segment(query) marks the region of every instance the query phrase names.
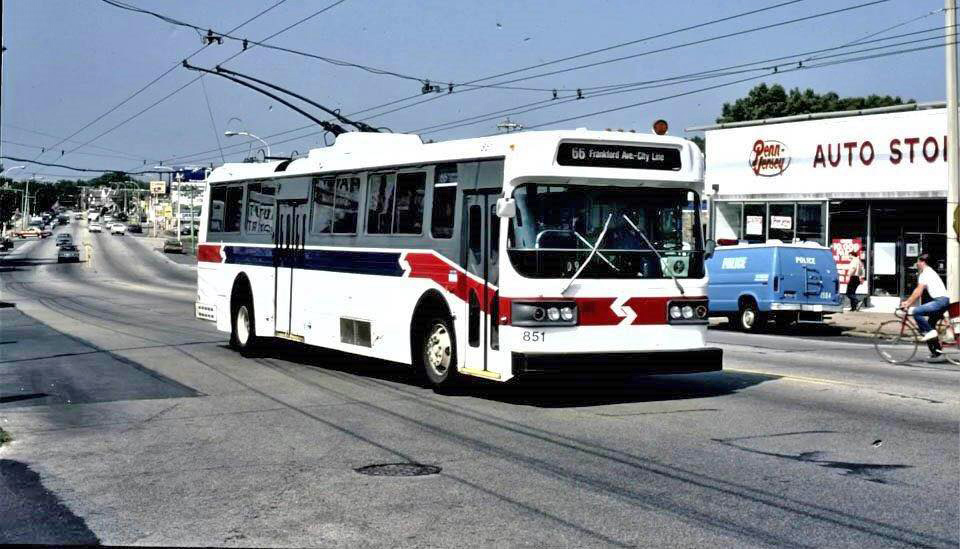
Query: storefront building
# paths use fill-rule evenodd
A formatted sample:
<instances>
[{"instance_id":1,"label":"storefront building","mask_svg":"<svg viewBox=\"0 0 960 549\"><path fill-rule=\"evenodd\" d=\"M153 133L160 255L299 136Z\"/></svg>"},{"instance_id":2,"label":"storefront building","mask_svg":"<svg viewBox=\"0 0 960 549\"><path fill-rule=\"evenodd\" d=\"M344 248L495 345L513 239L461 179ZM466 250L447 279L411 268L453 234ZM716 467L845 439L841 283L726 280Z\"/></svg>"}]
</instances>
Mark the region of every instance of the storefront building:
<instances>
[{"instance_id":1,"label":"storefront building","mask_svg":"<svg viewBox=\"0 0 960 549\"><path fill-rule=\"evenodd\" d=\"M910 293L916 281L915 260L920 253L930 253L934 268L945 278L947 214L946 114L941 105L872 114L830 113L795 122L797 117L702 128L706 130L706 186L715 193L710 227L717 242L809 241L832 247L841 273L852 254L859 254L866 268L866 279L857 292L869 295L871 307L891 311L902 297Z\"/></svg>"}]
</instances>

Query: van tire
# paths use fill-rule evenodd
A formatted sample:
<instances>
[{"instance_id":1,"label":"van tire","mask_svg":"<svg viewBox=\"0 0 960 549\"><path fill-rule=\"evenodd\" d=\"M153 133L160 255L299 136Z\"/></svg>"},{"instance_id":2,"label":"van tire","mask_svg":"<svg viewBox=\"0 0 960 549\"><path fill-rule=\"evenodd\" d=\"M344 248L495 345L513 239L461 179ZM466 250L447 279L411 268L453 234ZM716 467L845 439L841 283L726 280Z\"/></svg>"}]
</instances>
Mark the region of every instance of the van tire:
<instances>
[{"instance_id":1,"label":"van tire","mask_svg":"<svg viewBox=\"0 0 960 549\"><path fill-rule=\"evenodd\" d=\"M736 325L741 331L754 333L759 332L764 328L767 322L767 318L766 314L760 312L756 304L751 300L745 300L741 302L738 314L736 318Z\"/></svg>"}]
</instances>

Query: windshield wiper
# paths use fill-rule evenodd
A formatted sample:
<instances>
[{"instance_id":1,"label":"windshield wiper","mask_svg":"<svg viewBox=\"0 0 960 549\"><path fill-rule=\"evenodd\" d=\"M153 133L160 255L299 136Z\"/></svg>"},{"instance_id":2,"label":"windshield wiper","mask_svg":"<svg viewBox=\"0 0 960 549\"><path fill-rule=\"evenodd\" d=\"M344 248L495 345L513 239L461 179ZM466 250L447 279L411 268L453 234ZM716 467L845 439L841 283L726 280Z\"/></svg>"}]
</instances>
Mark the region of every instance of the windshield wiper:
<instances>
[{"instance_id":1,"label":"windshield wiper","mask_svg":"<svg viewBox=\"0 0 960 549\"><path fill-rule=\"evenodd\" d=\"M641 230L624 214L622 216L633 230L637 232L656 256L661 266L661 271L664 271L665 262L663 258ZM668 273L676 285L682 296L685 296L685 291L672 271L672 269L666 268Z\"/></svg>"},{"instance_id":2,"label":"windshield wiper","mask_svg":"<svg viewBox=\"0 0 960 549\"><path fill-rule=\"evenodd\" d=\"M618 272L620 271L602 252L598 252L598 256L611 268ZM582 242L588 246L592 247L593 245L586 238L576 231L573 231L573 234Z\"/></svg>"},{"instance_id":3,"label":"windshield wiper","mask_svg":"<svg viewBox=\"0 0 960 549\"><path fill-rule=\"evenodd\" d=\"M609 214L607 219L599 236L590 253L585 261L568 281L560 293L562 297L565 293L590 262L597 252L605 236L612 218L612 214Z\"/></svg>"}]
</instances>

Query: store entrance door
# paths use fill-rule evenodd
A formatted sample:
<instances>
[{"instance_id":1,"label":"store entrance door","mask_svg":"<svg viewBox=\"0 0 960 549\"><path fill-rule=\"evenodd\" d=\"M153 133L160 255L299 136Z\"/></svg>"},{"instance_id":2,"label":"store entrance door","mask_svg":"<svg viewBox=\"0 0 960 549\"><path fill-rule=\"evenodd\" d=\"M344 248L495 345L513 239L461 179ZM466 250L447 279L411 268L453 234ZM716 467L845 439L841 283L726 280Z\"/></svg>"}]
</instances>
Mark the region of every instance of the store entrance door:
<instances>
[{"instance_id":1,"label":"store entrance door","mask_svg":"<svg viewBox=\"0 0 960 549\"><path fill-rule=\"evenodd\" d=\"M922 254L929 254L931 260L930 265L943 280L946 276L946 237L945 233L929 232L904 232L902 251L900 260L901 294L908 295L916 285L918 273L914 267L917 257Z\"/></svg>"}]
</instances>

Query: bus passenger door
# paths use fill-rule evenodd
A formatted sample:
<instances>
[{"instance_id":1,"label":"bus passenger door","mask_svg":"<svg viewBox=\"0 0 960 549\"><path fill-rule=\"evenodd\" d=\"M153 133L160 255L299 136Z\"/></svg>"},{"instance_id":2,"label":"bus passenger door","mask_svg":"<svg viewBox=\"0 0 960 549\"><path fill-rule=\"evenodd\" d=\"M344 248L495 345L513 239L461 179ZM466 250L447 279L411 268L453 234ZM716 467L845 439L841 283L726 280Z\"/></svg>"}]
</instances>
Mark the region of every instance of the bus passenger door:
<instances>
[{"instance_id":1,"label":"bus passenger door","mask_svg":"<svg viewBox=\"0 0 960 549\"><path fill-rule=\"evenodd\" d=\"M306 200L278 200L277 229L275 233L275 252L274 256L275 276L275 335L302 341L303 329L301 317L294 309L298 300L294 299L293 292L296 269L304 267L304 246L307 228L306 223L307 213Z\"/></svg>"},{"instance_id":2,"label":"bus passenger door","mask_svg":"<svg viewBox=\"0 0 960 549\"><path fill-rule=\"evenodd\" d=\"M461 353L460 368L487 371L488 348L497 348L497 314L495 310L497 300L494 288L498 280L497 251L499 231L499 218L495 215L496 194L482 191L476 194L465 194L463 203L465 228L462 246L462 264L471 276L460 282L465 285L466 291L465 315L466 323L461 323L457 328L466 331L466 346Z\"/></svg>"}]
</instances>

